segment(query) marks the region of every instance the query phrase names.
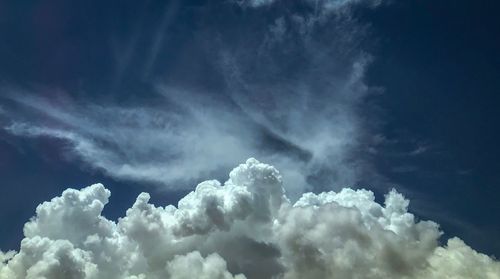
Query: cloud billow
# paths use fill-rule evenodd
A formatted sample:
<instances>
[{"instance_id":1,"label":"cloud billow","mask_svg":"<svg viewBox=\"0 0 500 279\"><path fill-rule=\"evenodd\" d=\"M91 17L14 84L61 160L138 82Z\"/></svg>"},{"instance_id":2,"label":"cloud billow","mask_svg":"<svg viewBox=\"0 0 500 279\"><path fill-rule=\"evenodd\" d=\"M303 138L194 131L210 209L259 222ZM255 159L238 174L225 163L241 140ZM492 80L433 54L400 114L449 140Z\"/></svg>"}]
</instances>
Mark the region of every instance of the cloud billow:
<instances>
[{"instance_id":1,"label":"cloud billow","mask_svg":"<svg viewBox=\"0 0 500 279\"><path fill-rule=\"evenodd\" d=\"M371 191L345 188L339 192L306 193L294 204L287 198L280 173L273 167L251 158L232 171L224 184L211 180L200 183L195 190L180 200L178 206L157 207L149 203L149 194L142 193L125 215L116 222L106 219L101 213L111 193L99 183L79 190L71 189L65 190L62 195L38 206L35 217L24 226L24 235L19 252L0 253L0 278L110 278L152 278L379 278L483 278L487 279L500 278L500 263L489 257L473 250L457 238L449 239L446 246L438 246L441 233L437 224L430 221L418 221L408 210L409 201L394 190L385 195L385 205L377 204Z\"/></svg>"}]
</instances>

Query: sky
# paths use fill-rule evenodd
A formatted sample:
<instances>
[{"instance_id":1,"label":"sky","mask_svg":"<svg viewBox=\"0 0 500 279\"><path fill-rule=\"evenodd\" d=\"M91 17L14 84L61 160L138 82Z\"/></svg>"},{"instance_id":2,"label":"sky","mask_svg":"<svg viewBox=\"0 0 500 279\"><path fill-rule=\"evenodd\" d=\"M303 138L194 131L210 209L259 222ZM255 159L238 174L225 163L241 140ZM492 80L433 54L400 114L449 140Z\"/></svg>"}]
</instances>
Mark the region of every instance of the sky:
<instances>
[{"instance_id":1,"label":"sky","mask_svg":"<svg viewBox=\"0 0 500 279\"><path fill-rule=\"evenodd\" d=\"M0 229L0 278L55 278L70 254L75 278L97 278L110 275L127 278L190 278L186 265L195 265L210 278L270 278L278 274L284 278L326 278L331 274L342 274L346 278L402 278L441 278L447 272L456 272L465 278L500 278L500 266L493 258L500 257L499 153L500 127L497 123L500 85L500 20L496 14L500 4L493 1L328 0L120 1L4 1L0 1ZM36 249L61 256L57 265L36 253ZM356 243L345 247L326 240L332 235ZM224 245L235 245L248 260L231 255ZM323 256L301 256L296 249L301 245ZM101 224L94 230L72 231L87 222ZM96 249L94 236L102 241L123 244ZM461 253L471 266L452 262L453 253ZM116 264L107 268L98 254L111 258ZM124 250L134 255L133 263L123 261ZM141 224L139 215L150 217L151 224ZM152 224L162 227L148 237ZM251 273L255 266L262 267L262 274ZM164 255L153 246L172 250ZM345 232L360 236L351 240ZM401 262L391 261L399 254Z\"/></svg>"}]
</instances>

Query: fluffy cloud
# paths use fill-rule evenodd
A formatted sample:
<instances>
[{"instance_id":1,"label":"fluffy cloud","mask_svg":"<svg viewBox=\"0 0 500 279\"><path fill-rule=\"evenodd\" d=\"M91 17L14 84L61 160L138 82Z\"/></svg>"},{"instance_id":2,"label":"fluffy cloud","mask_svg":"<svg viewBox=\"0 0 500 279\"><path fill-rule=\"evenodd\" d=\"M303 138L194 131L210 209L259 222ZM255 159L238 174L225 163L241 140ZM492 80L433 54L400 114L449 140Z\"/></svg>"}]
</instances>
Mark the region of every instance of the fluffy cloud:
<instances>
[{"instance_id":1,"label":"fluffy cloud","mask_svg":"<svg viewBox=\"0 0 500 279\"><path fill-rule=\"evenodd\" d=\"M245 279L244 275L231 276L233 275L226 270L226 263L219 255L215 254L209 255L204 259L197 250L184 256L176 256L172 261L167 264L167 269L171 279L190 279L194 278L205 279Z\"/></svg>"},{"instance_id":2,"label":"fluffy cloud","mask_svg":"<svg viewBox=\"0 0 500 279\"><path fill-rule=\"evenodd\" d=\"M139 195L132 207L116 222L106 219L101 213L111 193L99 183L80 190L68 189L62 195L40 205L36 208L36 216L25 225L24 235L19 252L0 253L0 279L31 278L135 278L222 278L422 278L500 278L500 263L489 257L473 250L457 238L451 238L443 248L437 243L441 233L436 223L429 221L418 221L408 210L408 200L394 190L385 195L385 205L378 204L372 191L345 189L339 192L306 193L293 205L286 196L281 176L274 167L250 159L233 170L224 184L214 180L200 183L195 190L179 201L178 206L157 207L149 203L149 195L145 193Z\"/></svg>"}]
</instances>

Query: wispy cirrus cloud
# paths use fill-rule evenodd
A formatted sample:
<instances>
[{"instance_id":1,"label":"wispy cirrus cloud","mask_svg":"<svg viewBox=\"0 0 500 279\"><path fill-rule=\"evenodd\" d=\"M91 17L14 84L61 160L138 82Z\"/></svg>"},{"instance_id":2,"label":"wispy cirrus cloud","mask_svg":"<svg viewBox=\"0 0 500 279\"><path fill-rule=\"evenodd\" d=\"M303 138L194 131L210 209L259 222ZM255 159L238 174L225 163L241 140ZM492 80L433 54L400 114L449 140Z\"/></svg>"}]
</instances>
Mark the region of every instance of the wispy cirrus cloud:
<instances>
[{"instance_id":1,"label":"wispy cirrus cloud","mask_svg":"<svg viewBox=\"0 0 500 279\"><path fill-rule=\"evenodd\" d=\"M153 183L169 189L188 187L190 181L221 173L238 162L252 156L268 161L285 170L284 176L291 196L297 196L306 189L319 185L336 188L356 184L372 173L366 156L359 156L365 147L364 137L369 129L364 118L367 112L360 116L360 106L370 91L363 79L371 58L359 45L365 27L346 15L333 15L321 22L310 21L315 15L313 10L294 13L280 12L266 22L255 19L255 23L239 22L242 26L256 24L253 35L226 34L213 26L203 26L196 31L203 42L196 51L206 52L210 67L207 71L215 71L222 85L215 89L207 90L195 82L184 83L171 80L153 82L156 96L154 102L137 102L124 105L68 97L71 101L59 101L38 96L37 92L21 93L11 88L4 88L9 100L17 105L16 111L7 113L11 123L4 128L18 136L59 138L67 142L70 152L88 165L116 178ZM203 39L215 33L218 39L209 42ZM329 4L321 2L321 9L327 9ZM265 9L257 9L257 13L266 13Z\"/></svg>"},{"instance_id":2,"label":"wispy cirrus cloud","mask_svg":"<svg viewBox=\"0 0 500 279\"><path fill-rule=\"evenodd\" d=\"M380 0L302 0L300 1L313 7L316 12L324 13L328 13L353 5L360 4L369 5L374 7L379 5L384 1ZM257 8L267 6L277 2L283 1L281 0L233 0L239 4Z\"/></svg>"}]
</instances>

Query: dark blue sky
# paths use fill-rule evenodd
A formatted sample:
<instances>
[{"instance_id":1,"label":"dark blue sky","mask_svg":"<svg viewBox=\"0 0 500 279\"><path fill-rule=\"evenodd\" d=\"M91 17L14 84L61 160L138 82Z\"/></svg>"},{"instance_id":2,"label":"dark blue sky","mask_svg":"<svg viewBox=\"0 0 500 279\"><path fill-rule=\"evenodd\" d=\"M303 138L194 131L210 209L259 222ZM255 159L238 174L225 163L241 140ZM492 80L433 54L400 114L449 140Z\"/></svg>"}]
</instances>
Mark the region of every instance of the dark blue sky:
<instances>
[{"instance_id":1,"label":"dark blue sky","mask_svg":"<svg viewBox=\"0 0 500 279\"><path fill-rule=\"evenodd\" d=\"M436 220L448 235L457 235L478 251L500 256L500 204L497 200L500 192L500 150L497 145L500 140L499 112L500 98L500 20L496 14L500 6L496 1L392 1L376 8L356 7L353 12L357 35L350 41L336 38L342 31L328 35L332 27L349 31L349 27L330 21L313 34L313 41L327 53L326 59L313 68L343 78L342 72L358 53L369 53L371 61L366 70L365 82L373 92L356 104L356 112L365 123L363 137L378 137L377 152L366 153L356 150L349 158L359 155L371 165L370 174L358 179L361 187L371 187L380 196L390 187L399 188L411 201L410 209L423 219ZM0 80L2 84L0 106L5 113L0 115L0 124L5 128L16 119L33 119L37 113L23 107L12 95L24 90L48 100L63 99L69 111L85 102L129 107L135 104L156 107L160 98L155 91L159 83L173 84L201 92L207 97L227 103L226 96L220 92L227 87L227 79L212 55L216 49L237 54L248 82L265 86L297 79L310 64L305 49L293 33L285 39L297 45L268 50L274 65L252 63L263 29L282 14L308 14L310 8L295 1L277 4L264 11L256 11L223 1L122 1L114 3L99 1L0 1ZM152 201L158 204L175 203L188 189L172 191L161 190L148 181L122 179L88 165L82 159L67 153L70 148L65 140L42 137L19 137L1 129L0 134L0 223L0 249L16 249L22 236L22 226L34 213L36 205L57 195L67 187L81 187L97 182L103 183L114 193L104 215L113 218L121 217L140 191L154 192ZM261 148L307 160L310 152L297 142L275 133L265 125L248 122L264 131L259 137ZM309 181L331 181L323 171L308 176ZM263 93L249 98L258 103L268 97ZM371 181L374 176L384 178Z\"/></svg>"},{"instance_id":2,"label":"dark blue sky","mask_svg":"<svg viewBox=\"0 0 500 279\"><path fill-rule=\"evenodd\" d=\"M405 158L381 158L380 171L388 171L394 165L412 165L416 170L406 173L393 173L392 177L398 182L430 193L434 203L446 208L446 212L440 212L438 208L425 213L441 215L437 219L444 227L452 217L473 224L476 228L468 230L450 222L450 229L456 229L472 242L477 241L477 247L498 255L500 244L496 240L500 234L499 213L500 206L497 200L500 182L498 174L500 167L498 142L500 138L500 126L498 122L498 108L500 104L500 57L498 53L500 46L500 22L494 12L498 7L498 2L491 1L400 1L369 15L380 39L377 50L373 53L377 58L370 72L370 83L384 87L387 93L377 100L385 111L384 134L393 139L419 140L429 147L429 151L413 159Z\"/></svg>"}]
</instances>

